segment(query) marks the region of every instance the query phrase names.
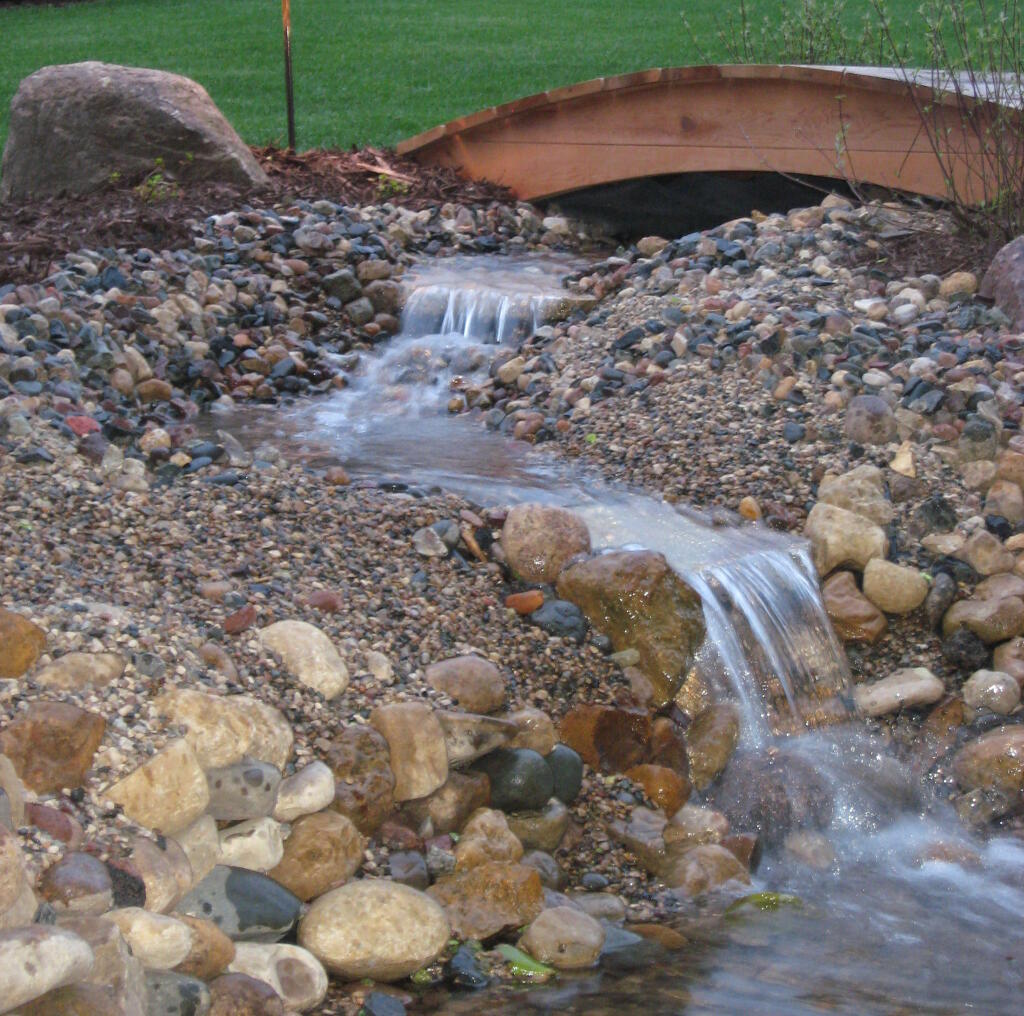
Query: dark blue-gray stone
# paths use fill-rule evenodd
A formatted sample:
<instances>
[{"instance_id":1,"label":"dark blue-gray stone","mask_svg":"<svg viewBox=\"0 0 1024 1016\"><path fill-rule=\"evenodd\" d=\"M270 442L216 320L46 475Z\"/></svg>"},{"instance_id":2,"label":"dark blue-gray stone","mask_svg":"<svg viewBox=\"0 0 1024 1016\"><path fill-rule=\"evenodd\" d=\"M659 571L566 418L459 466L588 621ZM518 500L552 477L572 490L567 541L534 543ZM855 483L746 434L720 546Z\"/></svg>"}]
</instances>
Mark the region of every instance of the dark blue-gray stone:
<instances>
[{"instance_id":1,"label":"dark blue-gray stone","mask_svg":"<svg viewBox=\"0 0 1024 1016\"><path fill-rule=\"evenodd\" d=\"M147 1000L147 1016L203 1016L211 1010L211 992L202 981L192 977L168 971L147 971L146 976Z\"/></svg>"},{"instance_id":2,"label":"dark blue-gray stone","mask_svg":"<svg viewBox=\"0 0 1024 1016\"><path fill-rule=\"evenodd\" d=\"M585 639L587 630L587 623L580 609L574 604L567 601L554 599L546 601L540 608L529 615L530 621L551 635L574 639L579 645Z\"/></svg>"},{"instance_id":3,"label":"dark blue-gray stone","mask_svg":"<svg viewBox=\"0 0 1024 1016\"><path fill-rule=\"evenodd\" d=\"M179 913L210 920L232 939L238 941L277 942L290 931L299 917L301 902L296 896L268 876L246 869L219 865L180 901L176 909Z\"/></svg>"},{"instance_id":4,"label":"dark blue-gray stone","mask_svg":"<svg viewBox=\"0 0 1024 1016\"><path fill-rule=\"evenodd\" d=\"M581 757L571 748L563 744L557 744L544 759L553 774L553 795L566 804L572 804L580 792L582 780L583 766Z\"/></svg>"},{"instance_id":5,"label":"dark blue-gray stone","mask_svg":"<svg viewBox=\"0 0 1024 1016\"><path fill-rule=\"evenodd\" d=\"M553 795L554 779L551 768L540 754L530 749L502 749L492 752L478 761L473 768L488 774L491 786L491 804L493 808L508 812L531 811L542 809Z\"/></svg>"}]
</instances>

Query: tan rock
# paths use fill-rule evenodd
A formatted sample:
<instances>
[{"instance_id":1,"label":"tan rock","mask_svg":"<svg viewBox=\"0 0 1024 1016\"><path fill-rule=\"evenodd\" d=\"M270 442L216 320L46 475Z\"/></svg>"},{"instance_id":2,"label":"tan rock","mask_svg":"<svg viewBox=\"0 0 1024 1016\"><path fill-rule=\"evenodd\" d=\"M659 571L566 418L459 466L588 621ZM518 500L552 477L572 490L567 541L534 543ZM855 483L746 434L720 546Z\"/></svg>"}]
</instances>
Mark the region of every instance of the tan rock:
<instances>
[{"instance_id":1,"label":"tan rock","mask_svg":"<svg viewBox=\"0 0 1024 1016\"><path fill-rule=\"evenodd\" d=\"M205 811L209 801L209 791L205 775L191 747L183 739L172 742L164 749L130 774L107 789L105 796L122 807L129 818L150 829L170 835L191 825Z\"/></svg>"},{"instance_id":2,"label":"tan rock","mask_svg":"<svg viewBox=\"0 0 1024 1016\"><path fill-rule=\"evenodd\" d=\"M923 668L903 668L879 681L857 685L853 692L854 701L859 713L868 716L880 716L899 711L904 708L919 708L937 702L945 693L943 682L927 669Z\"/></svg>"},{"instance_id":3,"label":"tan rock","mask_svg":"<svg viewBox=\"0 0 1024 1016\"><path fill-rule=\"evenodd\" d=\"M955 603L947 610L942 622L944 634L948 636L961 627L967 628L989 645L1016 637L1024 632L1024 601L1017 597L1005 597L1001 599L977 600L962 600Z\"/></svg>"},{"instance_id":4,"label":"tan rock","mask_svg":"<svg viewBox=\"0 0 1024 1016\"><path fill-rule=\"evenodd\" d=\"M1024 496L1019 485L1006 479L998 479L993 482L988 491L984 507L985 515L996 515L1005 518L1013 525L1017 525L1024 520Z\"/></svg>"},{"instance_id":5,"label":"tan rock","mask_svg":"<svg viewBox=\"0 0 1024 1016\"><path fill-rule=\"evenodd\" d=\"M123 675L126 664L124 658L118 653L75 653L66 654L46 666L39 669L33 676L34 683L47 688L64 691L72 691L90 687L101 688L106 687Z\"/></svg>"},{"instance_id":6,"label":"tan rock","mask_svg":"<svg viewBox=\"0 0 1024 1016\"><path fill-rule=\"evenodd\" d=\"M929 588L928 580L917 569L898 565L880 558L875 558L868 562L863 574L863 593L877 607L889 614L907 614L917 609L925 601Z\"/></svg>"},{"instance_id":7,"label":"tan rock","mask_svg":"<svg viewBox=\"0 0 1024 1016\"><path fill-rule=\"evenodd\" d=\"M457 870L465 870L492 861L517 862L522 858L524 851L523 844L510 829L507 818L502 812L481 807L469 818L454 850Z\"/></svg>"},{"instance_id":8,"label":"tan rock","mask_svg":"<svg viewBox=\"0 0 1024 1016\"><path fill-rule=\"evenodd\" d=\"M509 512L501 533L501 545L508 563L513 572L525 581L548 583L554 582L565 565L576 554L589 553L591 544L586 523L574 513L566 509L537 504L521 504L513 507Z\"/></svg>"},{"instance_id":9,"label":"tan rock","mask_svg":"<svg viewBox=\"0 0 1024 1016\"><path fill-rule=\"evenodd\" d=\"M674 770L660 765L643 764L630 768L625 775L643 788L646 795L671 818L687 801L692 790L690 782Z\"/></svg>"},{"instance_id":10,"label":"tan rock","mask_svg":"<svg viewBox=\"0 0 1024 1016\"><path fill-rule=\"evenodd\" d=\"M536 751L543 756L548 755L558 741L554 725L548 714L534 707L526 707L504 714L502 718L516 725L518 732L508 746L512 748L524 748Z\"/></svg>"},{"instance_id":11,"label":"tan rock","mask_svg":"<svg viewBox=\"0 0 1024 1016\"><path fill-rule=\"evenodd\" d=\"M662 830L662 836L667 850L679 853L696 846L720 843L729 834L730 824L725 815L707 806L686 804L676 812Z\"/></svg>"},{"instance_id":12,"label":"tan rock","mask_svg":"<svg viewBox=\"0 0 1024 1016\"><path fill-rule=\"evenodd\" d=\"M0 824L0 915L15 905L28 886L24 859L19 841L16 835Z\"/></svg>"},{"instance_id":13,"label":"tan rock","mask_svg":"<svg viewBox=\"0 0 1024 1016\"><path fill-rule=\"evenodd\" d=\"M824 583L822 589L822 598L826 611L839 637L848 642L863 642L873 645L888 629L888 623L879 608L858 590L853 573L846 571L840 571L830 576Z\"/></svg>"},{"instance_id":14,"label":"tan rock","mask_svg":"<svg viewBox=\"0 0 1024 1016\"><path fill-rule=\"evenodd\" d=\"M323 1001L328 989L328 977L320 961L310 952L302 947L286 944L238 943L234 960L229 967L232 972L247 974L272 986L289 1010L296 1012L313 1011Z\"/></svg>"},{"instance_id":15,"label":"tan rock","mask_svg":"<svg viewBox=\"0 0 1024 1016\"><path fill-rule=\"evenodd\" d=\"M838 476L826 476L819 485L818 496L819 501L853 512L880 526L889 525L895 514L895 509L885 494L885 482L882 470L873 465L865 464Z\"/></svg>"},{"instance_id":16,"label":"tan rock","mask_svg":"<svg viewBox=\"0 0 1024 1016\"><path fill-rule=\"evenodd\" d=\"M3 963L4 1011L10 1012L52 990L83 979L88 976L95 962L92 950L82 938L66 929L36 924L26 927L0 932L0 953Z\"/></svg>"},{"instance_id":17,"label":"tan rock","mask_svg":"<svg viewBox=\"0 0 1024 1016\"><path fill-rule=\"evenodd\" d=\"M175 972L207 981L224 972L235 958L235 946L231 939L218 928L213 922L192 916L182 915L177 919L187 926L191 934L191 944L189 954L173 968Z\"/></svg>"},{"instance_id":18,"label":"tan rock","mask_svg":"<svg viewBox=\"0 0 1024 1016\"><path fill-rule=\"evenodd\" d=\"M153 703L157 711L172 723L186 728L185 739L192 748L201 767L207 769L229 765L246 757L253 742L254 730L252 720L236 707L234 698L185 688L173 688L156 697Z\"/></svg>"},{"instance_id":19,"label":"tan rock","mask_svg":"<svg viewBox=\"0 0 1024 1016\"><path fill-rule=\"evenodd\" d=\"M969 742L959 750L953 760L953 773L960 786L967 791L977 788L1012 794L1018 794L1024 791L1024 725L1010 725L988 732Z\"/></svg>"},{"instance_id":20,"label":"tan rock","mask_svg":"<svg viewBox=\"0 0 1024 1016\"><path fill-rule=\"evenodd\" d=\"M509 828L527 850L553 853L563 841L569 826L570 814L564 803L553 796L541 810L512 813L508 817Z\"/></svg>"},{"instance_id":21,"label":"tan rock","mask_svg":"<svg viewBox=\"0 0 1024 1016\"><path fill-rule=\"evenodd\" d=\"M1021 689L1016 680L1008 674L985 669L974 672L961 688L961 694L966 704L974 709L986 709L998 715L1007 715L1014 710L1021 700Z\"/></svg>"},{"instance_id":22,"label":"tan rock","mask_svg":"<svg viewBox=\"0 0 1024 1016\"><path fill-rule=\"evenodd\" d=\"M498 668L490 661L474 655L466 655L433 663L426 668L425 677L429 686L447 695L468 712L485 714L497 711L504 705L506 693L505 682Z\"/></svg>"},{"instance_id":23,"label":"tan rock","mask_svg":"<svg viewBox=\"0 0 1024 1016\"><path fill-rule=\"evenodd\" d=\"M665 871L662 877L668 885L685 891L687 895L694 896L708 891L731 880L746 884L750 882L750 875L734 854L722 846L715 844L707 844L692 848L674 860L669 870Z\"/></svg>"},{"instance_id":24,"label":"tan rock","mask_svg":"<svg viewBox=\"0 0 1024 1016\"><path fill-rule=\"evenodd\" d=\"M444 784L448 776L448 760L444 731L437 717L429 706L420 702L401 702L378 707L370 714L370 724L387 740L391 769L395 776L394 799L399 802L425 797Z\"/></svg>"},{"instance_id":25,"label":"tan rock","mask_svg":"<svg viewBox=\"0 0 1024 1016\"><path fill-rule=\"evenodd\" d=\"M438 880L428 891L429 895L443 907L455 935L463 939L487 940L505 931L527 924L537 917L543 908L543 890L539 875L535 869L519 864L500 862L488 862Z\"/></svg>"},{"instance_id":26,"label":"tan rock","mask_svg":"<svg viewBox=\"0 0 1024 1016\"><path fill-rule=\"evenodd\" d=\"M138 907L111 910L105 917L118 927L133 953L148 970L170 970L186 960L192 949L193 933L189 926L178 918L154 913Z\"/></svg>"},{"instance_id":27,"label":"tan rock","mask_svg":"<svg viewBox=\"0 0 1024 1016\"><path fill-rule=\"evenodd\" d=\"M826 576L840 566L850 566L863 570L869 560L878 557L886 557L888 550L888 540L881 528L863 517L839 507L820 502L813 507L805 523L804 534L811 542L813 560L819 575Z\"/></svg>"},{"instance_id":28,"label":"tan rock","mask_svg":"<svg viewBox=\"0 0 1024 1016\"><path fill-rule=\"evenodd\" d=\"M251 721L253 730L251 743L247 751L248 756L253 759L269 763L283 771L289 760L293 751L294 735L290 725L280 710L250 696L230 696L232 706Z\"/></svg>"},{"instance_id":29,"label":"tan rock","mask_svg":"<svg viewBox=\"0 0 1024 1016\"><path fill-rule=\"evenodd\" d=\"M19 678L31 668L45 649L46 635L42 629L18 613L0 607L0 679Z\"/></svg>"},{"instance_id":30,"label":"tan rock","mask_svg":"<svg viewBox=\"0 0 1024 1016\"><path fill-rule=\"evenodd\" d=\"M366 841L349 819L335 812L327 811L298 818L292 827L291 833L285 841L282 858L278 864L268 872L271 877L304 901L311 900L347 882L362 864Z\"/></svg>"},{"instance_id":31,"label":"tan rock","mask_svg":"<svg viewBox=\"0 0 1024 1016\"><path fill-rule=\"evenodd\" d=\"M519 732L515 724L496 717L437 709L434 714L441 725L443 731L448 762L450 766L464 765L508 744Z\"/></svg>"},{"instance_id":32,"label":"tan rock","mask_svg":"<svg viewBox=\"0 0 1024 1016\"><path fill-rule=\"evenodd\" d=\"M490 781L485 773L472 771L464 773L450 769L448 780L441 788L424 798L407 802L402 807L401 814L413 829L417 829L424 835L439 835L462 831L469 818L477 809L486 807L490 801Z\"/></svg>"},{"instance_id":33,"label":"tan rock","mask_svg":"<svg viewBox=\"0 0 1024 1016\"><path fill-rule=\"evenodd\" d=\"M953 552L953 556L968 563L980 575L987 576L1002 572L1011 572L1016 562L1013 554L1006 550L998 538L986 530L980 530L966 539L962 547Z\"/></svg>"},{"instance_id":34,"label":"tan rock","mask_svg":"<svg viewBox=\"0 0 1024 1016\"><path fill-rule=\"evenodd\" d=\"M1024 638L1015 638L995 647L993 654L993 669L1011 675L1017 682L1019 687L1024 687Z\"/></svg>"},{"instance_id":35,"label":"tan rock","mask_svg":"<svg viewBox=\"0 0 1024 1016\"><path fill-rule=\"evenodd\" d=\"M717 703L708 707L696 717L687 732L687 751L689 758L689 777L695 789L703 791L725 767L736 747L739 737L739 715L735 707L727 703Z\"/></svg>"},{"instance_id":36,"label":"tan rock","mask_svg":"<svg viewBox=\"0 0 1024 1016\"><path fill-rule=\"evenodd\" d=\"M349 674L347 666L332 642L321 630L306 622L292 619L278 622L259 631L259 640L264 647L278 655L289 674L301 683L319 692L329 700L341 694L349 684Z\"/></svg>"},{"instance_id":37,"label":"tan rock","mask_svg":"<svg viewBox=\"0 0 1024 1016\"><path fill-rule=\"evenodd\" d=\"M282 780L278 790L273 816L279 822L290 822L305 815L311 815L321 811L330 805L334 798L334 777L329 767L324 762L314 761Z\"/></svg>"},{"instance_id":38,"label":"tan rock","mask_svg":"<svg viewBox=\"0 0 1024 1016\"><path fill-rule=\"evenodd\" d=\"M520 941L519 945L540 962L565 970L588 968L595 964L605 941L604 927L596 920L575 907L560 906L542 911L530 925Z\"/></svg>"},{"instance_id":39,"label":"tan rock","mask_svg":"<svg viewBox=\"0 0 1024 1016\"><path fill-rule=\"evenodd\" d=\"M280 823L268 817L261 817L240 822L227 827L220 832L220 859L218 863L265 873L276 867L283 857L284 845Z\"/></svg>"},{"instance_id":40,"label":"tan rock","mask_svg":"<svg viewBox=\"0 0 1024 1016\"><path fill-rule=\"evenodd\" d=\"M196 885L209 874L218 862L220 846L216 821L211 815L202 815L187 827L176 834L174 838L186 857L193 874L193 881Z\"/></svg>"}]
</instances>

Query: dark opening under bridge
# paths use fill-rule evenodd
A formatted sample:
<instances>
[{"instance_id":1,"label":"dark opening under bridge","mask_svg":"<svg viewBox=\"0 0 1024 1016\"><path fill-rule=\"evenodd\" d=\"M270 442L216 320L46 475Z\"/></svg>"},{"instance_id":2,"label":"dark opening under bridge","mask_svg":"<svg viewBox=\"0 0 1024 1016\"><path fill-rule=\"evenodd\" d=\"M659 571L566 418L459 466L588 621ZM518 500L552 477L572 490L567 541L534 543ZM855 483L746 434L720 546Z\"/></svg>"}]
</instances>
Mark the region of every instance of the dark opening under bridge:
<instances>
[{"instance_id":1,"label":"dark opening under bridge","mask_svg":"<svg viewBox=\"0 0 1024 1016\"><path fill-rule=\"evenodd\" d=\"M503 184L523 200L538 200L613 182L667 174L743 171L832 178L940 198L950 197L952 177L957 197L977 202L992 197L997 184L983 154L986 124L1007 122L993 115L1000 109L964 85L945 91L933 87L930 75L920 77L921 84L907 84L897 71L881 68L837 68L784 65L717 65L655 69L559 88L465 116L400 143L397 151L424 163L454 167L467 176ZM944 155L939 158L929 140L929 130L940 140Z\"/></svg>"}]
</instances>

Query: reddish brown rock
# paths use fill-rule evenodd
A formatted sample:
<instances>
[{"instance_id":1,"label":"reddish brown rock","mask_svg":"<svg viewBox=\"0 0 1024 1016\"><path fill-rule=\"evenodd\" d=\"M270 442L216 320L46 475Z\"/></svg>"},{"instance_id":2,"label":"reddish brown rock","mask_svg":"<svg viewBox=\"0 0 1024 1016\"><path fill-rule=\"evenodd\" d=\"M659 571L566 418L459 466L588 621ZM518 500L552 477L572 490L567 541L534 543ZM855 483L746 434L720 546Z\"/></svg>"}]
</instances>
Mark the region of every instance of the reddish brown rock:
<instances>
[{"instance_id":1,"label":"reddish brown rock","mask_svg":"<svg viewBox=\"0 0 1024 1016\"><path fill-rule=\"evenodd\" d=\"M51 806L30 802L25 804L25 820L27 824L35 827L50 836L66 844L70 849L75 850L80 846L84 838L84 832L80 823L73 817Z\"/></svg>"},{"instance_id":2,"label":"reddish brown rock","mask_svg":"<svg viewBox=\"0 0 1024 1016\"><path fill-rule=\"evenodd\" d=\"M340 592L332 590L316 590L308 595L305 599L306 605L325 612L336 613L342 611L345 607L345 600Z\"/></svg>"},{"instance_id":3,"label":"reddish brown rock","mask_svg":"<svg viewBox=\"0 0 1024 1016\"><path fill-rule=\"evenodd\" d=\"M511 570L527 582L554 582L566 563L576 554L590 552L590 539L587 527L581 518L567 509L537 504L521 504L512 508L509 512L502 530L501 545Z\"/></svg>"},{"instance_id":4,"label":"reddish brown rock","mask_svg":"<svg viewBox=\"0 0 1024 1016\"><path fill-rule=\"evenodd\" d=\"M1018 237L1000 249L983 277L979 291L982 297L993 300L1011 321L1011 328L1016 331L1024 330L1024 237Z\"/></svg>"},{"instance_id":5,"label":"reddish brown rock","mask_svg":"<svg viewBox=\"0 0 1024 1016\"><path fill-rule=\"evenodd\" d=\"M653 721L650 745L647 760L652 764L669 768L688 780L689 776L689 762L684 731L682 726L670 717L660 716Z\"/></svg>"},{"instance_id":6,"label":"reddish brown rock","mask_svg":"<svg viewBox=\"0 0 1024 1016\"><path fill-rule=\"evenodd\" d=\"M255 605L247 604L224 619L223 625L224 631L230 635L236 635L249 628L257 621L257 611Z\"/></svg>"},{"instance_id":7,"label":"reddish brown rock","mask_svg":"<svg viewBox=\"0 0 1024 1016\"><path fill-rule=\"evenodd\" d=\"M517 863L488 862L444 878L428 889L428 893L444 908L453 934L462 939L486 940L529 923L539 915L544 905L543 887L538 872L533 868Z\"/></svg>"},{"instance_id":8,"label":"reddish brown rock","mask_svg":"<svg viewBox=\"0 0 1024 1016\"><path fill-rule=\"evenodd\" d=\"M521 615L528 615L539 609L543 604L545 599L542 591L537 589L507 595L504 602L505 606L514 610Z\"/></svg>"},{"instance_id":9,"label":"reddish brown rock","mask_svg":"<svg viewBox=\"0 0 1024 1016\"><path fill-rule=\"evenodd\" d=\"M692 791L689 781L672 769L660 765L642 764L627 770L624 774L635 783L639 784L650 799L668 816L674 815L687 801Z\"/></svg>"},{"instance_id":10,"label":"reddish brown rock","mask_svg":"<svg viewBox=\"0 0 1024 1016\"><path fill-rule=\"evenodd\" d=\"M86 913L103 914L112 906L112 885L110 875L105 865L92 855L82 852L69 852L44 872L37 882L37 892L42 899L59 907Z\"/></svg>"},{"instance_id":11,"label":"reddish brown rock","mask_svg":"<svg viewBox=\"0 0 1024 1016\"><path fill-rule=\"evenodd\" d=\"M43 630L23 616L0 607L0 679L19 678L31 668L45 649L46 638Z\"/></svg>"},{"instance_id":12,"label":"reddish brown rock","mask_svg":"<svg viewBox=\"0 0 1024 1016\"><path fill-rule=\"evenodd\" d=\"M400 816L416 829L425 828L427 821L435 836L462 830L470 815L479 808L486 807L490 802L490 781L486 773L473 771L463 773L452 769L445 784L426 798L407 802L401 807Z\"/></svg>"},{"instance_id":13,"label":"reddish brown rock","mask_svg":"<svg viewBox=\"0 0 1024 1016\"><path fill-rule=\"evenodd\" d=\"M235 957L235 946L231 939L213 922L188 915L176 915L177 919L188 925L192 933L192 945L188 956L174 968L177 973L198 978L207 981L224 972Z\"/></svg>"},{"instance_id":14,"label":"reddish brown rock","mask_svg":"<svg viewBox=\"0 0 1024 1016\"><path fill-rule=\"evenodd\" d=\"M285 1016L284 1002L270 985L263 981L242 973L226 973L216 978L209 985L211 1000L208 1016Z\"/></svg>"},{"instance_id":15,"label":"reddish brown rock","mask_svg":"<svg viewBox=\"0 0 1024 1016\"><path fill-rule=\"evenodd\" d=\"M383 736L368 726L352 724L343 727L323 754L322 759L331 769L336 779L335 797L332 808L349 818L360 832L368 836L373 835L394 807L394 776L390 769L388 745Z\"/></svg>"},{"instance_id":16,"label":"reddish brown rock","mask_svg":"<svg viewBox=\"0 0 1024 1016\"><path fill-rule=\"evenodd\" d=\"M304 901L311 900L344 883L357 871L362 862L366 842L351 820L340 814L328 811L302 817L293 824L291 833L285 842L282 860L267 874Z\"/></svg>"},{"instance_id":17,"label":"reddish brown rock","mask_svg":"<svg viewBox=\"0 0 1024 1016\"><path fill-rule=\"evenodd\" d=\"M447 695L463 709L472 713L486 714L496 711L504 705L506 693L505 682L498 667L490 661L475 655L465 655L432 663L426 668L425 677L429 686Z\"/></svg>"},{"instance_id":18,"label":"reddish brown rock","mask_svg":"<svg viewBox=\"0 0 1024 1016\"><path fill-rule=\"evenodd\" d=\"M825 609L839 636L845 641L873 644L886 632L888 625L884 614L861 593L851 572L843 571L833 575L824 583L822 593Z\"/></svg>"},{"instance_id":19,"label":"reddish brown rock","mask_svg":"<svg viewBox=\"0 0 1024 1016\"><path fill-rule=\"evenodd\" d=\"M574 707L563 717L560 727L560 740L573 749L593 768L610 773L622 772L640 763L647 755L651 738L651 717L646 711L605 705L581 704Z\"/></svg>"},{"instance_id":20,"label":"reddish brown rock","mask_svg":"<svg viewBox=\"0 0 1024 1016\"><path fill-rule=\"evenodd\" d=\"M158 401L169 401L173 395L173 388L167 381L156 378L151 378L139 383L136 387L135 392L141 402L146 403Z\"/></svg>"},{"instance_id":21,"label":"reddish brown rock","mask_svg":"<svg viewBox=\"0 0 1024 1016\"><path fill-rule=\"evenodd\" d=\"M35 701L0 733L0 752L9 758L28 789L41 794L52 793L64 788L74 788L82 785L105 732L105 719L67 703Z\"/></svg>"}]
</instances>

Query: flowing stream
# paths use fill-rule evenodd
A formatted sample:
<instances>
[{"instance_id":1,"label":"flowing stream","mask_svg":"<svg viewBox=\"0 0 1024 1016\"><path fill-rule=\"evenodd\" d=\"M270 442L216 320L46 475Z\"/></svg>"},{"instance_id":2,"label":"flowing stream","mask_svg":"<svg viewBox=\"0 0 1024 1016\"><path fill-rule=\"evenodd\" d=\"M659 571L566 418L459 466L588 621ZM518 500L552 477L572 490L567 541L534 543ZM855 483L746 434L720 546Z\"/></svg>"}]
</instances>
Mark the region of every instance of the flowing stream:
<instances>
[{"instance_id":1,"label":"flowing stream","mask_svg":"<svg viewBox=\"0 0 1024 1016\"><path fill-rule=\"evenodd\" d=\"M969 837L951 809L855 722L811 730L813 713L823 701L842 714L850 683L844 653L827 620L805 542L758 527L715 526L705 515L609 485L571 464L485 429L479 420L445 413L452 393L485 377L495 343L516 345L538 328L566 294L558 280L575 265L556 258L482 256L425 263L406 277L410 286L401 335L351 362L352 385L325 399L270 411L236 410L215 422L252 447L269 439L317 463L342 462L353 475L393 476L420 488L439 486L483 503L542 501L570 506L587 520L595 548L642 547L661 552L702 596L708 635L695 664L716 695L734 700L742 713L742 747L800 760L814 771L831 796L832 818L825 832L831 852L814 868L781 849L767 853L752 887L790 893L799 901L767 913L749 906L721 919L685 925L692 944L681 952L661 952L651 943L610 952L598 970L547 985L439 998L435 1010L453 1013L704 1013L995 1014L1019 1012L1024 993L1024 842L1004 837L985 842Z\"/></svg>"}]
</instances>

